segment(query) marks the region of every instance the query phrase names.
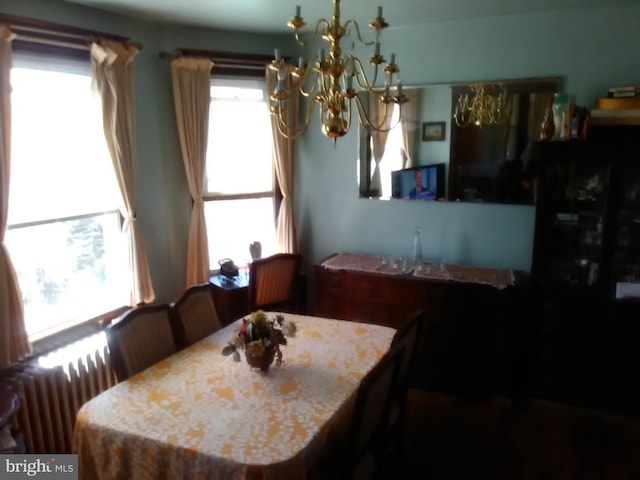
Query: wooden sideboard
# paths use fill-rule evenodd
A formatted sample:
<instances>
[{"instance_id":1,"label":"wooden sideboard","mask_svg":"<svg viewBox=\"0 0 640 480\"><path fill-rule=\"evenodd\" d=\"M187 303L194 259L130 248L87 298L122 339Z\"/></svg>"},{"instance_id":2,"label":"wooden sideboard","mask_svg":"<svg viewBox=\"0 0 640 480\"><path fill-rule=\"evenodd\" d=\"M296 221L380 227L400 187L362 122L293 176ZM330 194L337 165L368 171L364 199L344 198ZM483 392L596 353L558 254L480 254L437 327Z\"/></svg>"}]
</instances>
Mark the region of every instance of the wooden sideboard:
<instances>
[{"instance_id":1,"label":"wooden sideboard","mask_svg":"<svg viewBox=\"0 0 640 480\"><path fill-rule=\"evenodd\" d=\"M342 269L335 255L315 266L315 315L383 325L398 328L414 310L421 309L425 312L428 325L419 341L417 370L413 375L413 384L422 388L474 396L492 393L512 394L518 387L513 369L518 368L517 352L511 352L513 330L511 326L514 288L497 288L482 281L506 271L457 266L444 266L445 271L434 271L433 277L408 274L395 274L377 273L375 265ZM364 256L355 256L355 264L362 265L370 261Z\"/></svg>"},{"instance_id":2,"label":"wooden sideboard","mask_svg":"<svg viewBox=\"0 0 640 480\"><path fill-rule=\"evenodd\" d=\"M634 372L640 358L639 302L603 301L601 296L584 292L579 295L565 289L556 289L554 299L523 279L505 288L492 286L484 274L501 272L448 265L454 277L444 281L438 271L430 279L410 274L400 275L381 274L367 264L364 256L354 263L356 268L338 268L341 262L332 262L330 258L315 266L315 314L319 316L380 324L398 328L415 309L422 309L426 314L427 326L420 338L415 370L412 374L412 387L474 398L496 395L519 400L530 397L640 417L640 395L635 387Z\"/></svg>"}]
</instances>

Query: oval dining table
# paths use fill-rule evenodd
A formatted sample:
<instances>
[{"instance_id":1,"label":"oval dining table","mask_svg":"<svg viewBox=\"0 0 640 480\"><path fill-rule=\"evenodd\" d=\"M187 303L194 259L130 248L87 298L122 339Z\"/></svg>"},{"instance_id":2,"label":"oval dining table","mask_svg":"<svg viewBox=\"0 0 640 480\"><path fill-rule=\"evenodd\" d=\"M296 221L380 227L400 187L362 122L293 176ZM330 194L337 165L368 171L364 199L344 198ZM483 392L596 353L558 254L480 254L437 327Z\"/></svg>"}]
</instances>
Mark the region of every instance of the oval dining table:
<instances>
[{"instance_id":1,"label":"oval dining table","mask_svg":"<svg viewBox=\"0 0 640 480\"><path fill-rule=\"evenodd\" d=\"M316 469L325 455L346 437L358 386L363 378L389 349L396 330L384 326L303 315L282 314L297 325L297 332L282 349L284 363L279 366L273 365L266 373L250 368L243 356L238 363L229 356L223 356L221 350L240 327L240 319L93 398L82 407L77 417L74 439L74 452L78 454L79 474L81 479L287 479L303 479ZM266 312L271 319L277 313Z\"/></svg>"}]
</instances>

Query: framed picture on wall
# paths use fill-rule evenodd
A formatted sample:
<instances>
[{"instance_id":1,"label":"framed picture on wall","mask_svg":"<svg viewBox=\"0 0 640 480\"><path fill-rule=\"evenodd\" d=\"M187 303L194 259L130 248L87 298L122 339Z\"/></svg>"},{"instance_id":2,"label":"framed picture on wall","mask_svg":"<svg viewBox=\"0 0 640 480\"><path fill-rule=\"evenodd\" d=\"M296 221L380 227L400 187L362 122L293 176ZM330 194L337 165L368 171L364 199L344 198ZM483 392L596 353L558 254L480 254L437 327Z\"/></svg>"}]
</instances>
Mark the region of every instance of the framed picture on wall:
<instances>
[{"instance_id":1,"label":"framed picture on wall","mask_svg":"<svg viewBox=\"0 0 640 480\"><path fill-rule=\"evenodd\" d=\"M422 125L422 141L441 141L445 140L446 121L440 121L438 122L424 122Z\"/></svg>"}]
</instances>

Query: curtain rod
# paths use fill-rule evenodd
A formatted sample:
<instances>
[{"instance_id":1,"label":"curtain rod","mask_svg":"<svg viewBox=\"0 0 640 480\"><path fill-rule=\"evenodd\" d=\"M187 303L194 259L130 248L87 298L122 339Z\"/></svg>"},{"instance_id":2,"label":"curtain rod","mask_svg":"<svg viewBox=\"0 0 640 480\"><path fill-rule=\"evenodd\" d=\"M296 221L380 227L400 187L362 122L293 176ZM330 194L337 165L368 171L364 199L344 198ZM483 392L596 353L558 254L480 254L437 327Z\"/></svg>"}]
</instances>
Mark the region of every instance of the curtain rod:
<instances>
[{"instance_id":1,"label":"curtain rod","mask_svg":"<svg viewBox=\"0 0 640 480\"><path fill-rule=\"evenodd\" d=\"M248 53L241 53L218 51L195 49L189 49L181 48L177 50L179 55L190 56L198 56L209 57L216 61L227 61L235 63L243 63L248 64L253 63L257 64L260 63L262 64L267 63L273 60L273 56L260 54Z\"/></svg>"},{"instance_id":2,"label":"curtain rod","mask_svg":"<svg viewBox=\"0 0 640 480\"><path fill-rule=\"evenodd\" d=\"M226 52L202 50L188 49L178 49L176 53L164 52L159 52L158 56L163 59L172 60L181 57L202 57L210 59L214 64L212 71L227 75L237 75L251 77L263 77L265 66L272 61L273 57L269 55Z\"/></svg>"},{"instance_id":3,"label":"curtain rod","mask_svg":"<svg viewBox=\"0 0 640 480\"><path fill-rule=\"evenodd\" d=\"M208 55L182 55L161 51L158 55L159 58L168 60L172 60L183 57L194 57L196 56L210 59L214 64L214 68L233 68L250 70L254 70L259 67L262 71L264 68L264 64L250 64L245 62L241 59L225 58L221 58Z\"/></svg>"},{"instance_id":4,"label":"curtain rod","mask_svg":"<svg viewBox=\"0 0 640 480\"><path fill-rule=\"evenodd\" d=\"M103 39L129 43L140 50L143 48L142 44L135 42L131 42L129 38L117 35L60 24L10 15L0 14L0 23L6 23L10 25L12 32L16 34L16 39L25 42L63 47L77 49L89 49L91 42Z\"/></svg>"}]
</instances>

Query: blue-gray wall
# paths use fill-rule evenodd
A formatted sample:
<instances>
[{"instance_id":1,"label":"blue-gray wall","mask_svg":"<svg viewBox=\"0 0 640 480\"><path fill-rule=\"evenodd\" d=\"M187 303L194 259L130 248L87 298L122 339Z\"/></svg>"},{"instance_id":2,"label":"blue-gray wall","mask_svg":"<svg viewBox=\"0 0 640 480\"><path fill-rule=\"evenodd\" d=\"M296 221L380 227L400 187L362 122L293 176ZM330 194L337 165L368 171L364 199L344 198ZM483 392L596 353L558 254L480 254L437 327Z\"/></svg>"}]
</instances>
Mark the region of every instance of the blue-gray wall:
<instances>
[{"instance_id":1,"label":"blue-gray wall","mask_svg":"<svg viewBox=\"0 0 640 480\"><path fill-rule=\"evenodd\" d=\"M449 86L437 86L421 89L419 108L417 117L420 130L417 137L415 165L422 165L438 163L446 163L448 167L450 153L451 139L452 92ZM439 121L445 121L445 136L444 141L422 142L422 122L437 122Z\"/></svg>"},{"instance_id":2,"label":"blue-gray wall","mask_svg":"<svg viewBox=\"0 0 640 480\"><path fill-rule=\"evenodd\" d=\"M137 216L143 232L148 252L152 281L159 301L173 301L184 286L186 271L187 241L191 202L181 157L176 128L168 60L158 58L159 51L174 52L179 48L187 48L271 54L275 45L284 49L289 43L290 37L231 33L193 28L168 27L137 21L118 15L57 0L0 0L0 13L32 18L129 37L144 46L134 65L135 81L137 152Z\"/></svg>"},{"instance_id":3,"label":"blue-gray wall","mask_svg":"<svg viewBox=\"0 0 640 480\"><path fill-rule=\"evenodd\" d=\"M334 252L347 251L386 254L411 254L414 226L422 225L424 257L472 264L530 270L535 208L523 206L418 203L359 199L357 182L357 131L351 132L335 144L320 135L316 115L309 134L300 141L294 194L302 252L307 266ZM383 54L395 51L405 85L545 76L563 76L567 90L576 94L578 103L592 108L596 97L604 95L610 85L640 84L640 52L637 33L640 20L640 7L634 6L522 16L512 16L435 24L406 29L390 29L382 35ZM137 172L138 216L147 244L152 278L159 300L172 301L184 284L190 201L178 145L167 61L158 58L158 53L182 47L270 54L275 46L293 54L296 44L290 36L255 35L156 25L57 0L0 0L0 13L30 17L127 36L145 46L135 64L137 124Z\"/></svg>"},{"instance_id":4,"label":"blue-gray wall","mask_svg":"<svg viewBox=\"0 0 640 480\"><path fill-rule=\"evenodd\" d=\"M592 108L597 97L604 96L611 85L640 84L640 59L639 38L640 6L629 6L457 21L384 31L381 38L383 54L396 53L403 83L408 85L548 76L562 76L566 90L576 94L577 103ZM535 208L528 206L488 205L449 203L441 204L359 199L356 176L357 132L350 132L334 146L331 140L321 136L317 123L300 143L296 189L296 204L300 221L301 242L308 265L334 252L343 251L411 255L414 226L420 225L423 233L423 253L426 258L530 271L533 243Z\"/></svg>"}]
</instances>

